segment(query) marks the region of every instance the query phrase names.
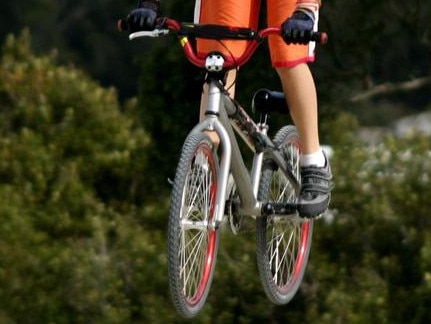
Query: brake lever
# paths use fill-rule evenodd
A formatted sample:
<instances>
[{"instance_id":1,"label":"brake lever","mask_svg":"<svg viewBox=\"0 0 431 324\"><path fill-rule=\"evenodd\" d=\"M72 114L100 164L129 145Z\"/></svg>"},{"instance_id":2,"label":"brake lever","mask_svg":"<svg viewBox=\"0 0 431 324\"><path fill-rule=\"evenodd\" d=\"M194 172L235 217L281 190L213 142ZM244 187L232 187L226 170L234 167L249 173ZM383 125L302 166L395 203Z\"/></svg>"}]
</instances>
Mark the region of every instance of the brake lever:
<instances>
[{"instance_id":1,"label":"brake lever","mask_svg":"<svg viewBox=\"0 0 431 324\"><path fill-rule=\"evenodd\" d=\"M167 29L154 29L156 30L148 31L138 31L130 34L129 36L129 40L132 40L141 37L159 37L165 35L169 33L169 30Z\"/></svg>"}]
</instances>

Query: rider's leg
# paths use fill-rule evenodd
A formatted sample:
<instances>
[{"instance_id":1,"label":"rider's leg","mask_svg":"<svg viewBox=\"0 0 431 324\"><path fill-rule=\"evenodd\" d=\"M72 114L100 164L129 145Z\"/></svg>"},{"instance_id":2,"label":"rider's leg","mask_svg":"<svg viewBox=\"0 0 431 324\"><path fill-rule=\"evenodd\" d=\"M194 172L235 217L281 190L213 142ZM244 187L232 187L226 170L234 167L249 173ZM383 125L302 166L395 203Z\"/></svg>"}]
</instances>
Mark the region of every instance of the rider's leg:
<instances>
[{"instance_id":1,"label":"rider's leg","mask_svg":"<svg viewBox=\"0 0 431 324\"><path fill-rule=\"evenodd\" d=\"M302 154L307 155L316 155L316 160L314 164L320 167L324 166L325 160L320 148L318 128L317 96L313 77L307 64L303 63L290 68L278 68L276 69L280 77L286 98L290 111L291 116L296 126L301 139L302 150Z\"/></svg>"},{"instance_id":2,"label":"rider's leg","mask_svg":"<svg viewBox=\"0 0 431 324\"><path fill-rule=\"evenodd\" d=\"M306 62L289 67L277 68L292 118L298 131L301 141L302 154L301 159L302 164L301 173L301 192L298 202L298 210L301 216L308 217L314 217L324 212L328 207L331 195L331 183L332 175L329 163L320 146L318 131L318 115L317 98L314 81L311 73Z\"/></svg>"},{"instance_id":3,"label":"rider's leg","mask_svg":"<svg viewBox=\"0 0 431 324\"><path fill-rule=\"evenodd\" d=\"M300 135L302 144L302 161L305 165L310 164L315 164L321 167L324 163L320 147L318 131L317 98L313 77L306 63L314 61L314 56L315 44L313 43L306 45L293 44L287 45L281 37L270 36L269 41L269 46L271 54L271 60L281 79L283 89L287 99L291 114ZM280 26L296 9L297 1L289 1L267 0L268 22L269 26ZM315 28L317 31L318 17L318 12L316 11Z\"/></svg>"},{"instance_id":4,"label":"rider's leg","mask_svg":"<svg viewBox=\"0 0 431 324\"><path fill-rule=\"evenodd\" d=\"M301 158L301 192L298 201L298 210L301 216L308 217L314 217L324 212L328 206L331 194L331 172L328 161L320 147L318 129L317 97L313 78L307 64L314 61L315 43L305 45L293 44L287 45L281 37L270 36L269 43L272 64L276 69L280 77L291 115L300 136L302 153ZM296 9L297 1L293 0L289 1L267 0L268 26L280 26ZM318 12L315 12L315 30L317 30L318 18Z\"/></svg>"}]
</instances>

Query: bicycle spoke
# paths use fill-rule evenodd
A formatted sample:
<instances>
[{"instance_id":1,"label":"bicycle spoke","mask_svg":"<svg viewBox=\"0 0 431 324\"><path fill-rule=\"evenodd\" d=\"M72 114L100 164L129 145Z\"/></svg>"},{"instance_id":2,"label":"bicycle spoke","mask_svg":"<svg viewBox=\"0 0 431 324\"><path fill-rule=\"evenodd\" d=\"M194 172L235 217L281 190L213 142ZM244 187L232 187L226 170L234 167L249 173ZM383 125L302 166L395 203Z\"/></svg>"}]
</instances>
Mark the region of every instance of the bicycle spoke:
<instances>
[{"instance_id":1,"label":"bicycle spoke","mask_svg":"<svg viewBox=\"0 0 431 324\"><path fill-rule=\"evenodd\" d=\"M173 190L173 198L169 223L169 265L171 293L176 309L187 317L192 316L202 308L207 296L212 279L218 246L218 234L216 230L210 229L214 200L213 196L215 192L217 175L217 165L208 138L202 133L194 133L186 140L177 170L180 176L176 177Z\"/></svg>"},{"instance_id":2,"label":"bicycle spoke","mask_svg":"<svg viewBox=\"0 0 431 324\"><path fill-rule=\"evenodd\" d=\"M312 229L312 221L307 221L297 217L272 216L257 220L257 252L259 272L264 289L269 299L279 305L286 304L296 293L302 280L307 262L310 248ZM295 202L298 194L293 185L282 171L278 169L268 169L263 172L259 193L259 198L263 201L271 201L283 204ZM279 131L274 139L274 143L278 144L290 170L298 182L300 182L299 140L295 127L287 126Z\"/></svg>"}]
</instances>

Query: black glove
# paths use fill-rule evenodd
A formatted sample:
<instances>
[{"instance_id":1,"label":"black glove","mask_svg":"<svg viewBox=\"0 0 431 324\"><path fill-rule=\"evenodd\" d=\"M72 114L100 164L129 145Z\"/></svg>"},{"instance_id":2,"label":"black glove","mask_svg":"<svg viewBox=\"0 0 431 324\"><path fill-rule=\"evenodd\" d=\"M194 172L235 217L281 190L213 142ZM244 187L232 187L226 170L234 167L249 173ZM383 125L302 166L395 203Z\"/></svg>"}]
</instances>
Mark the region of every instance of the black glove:
<instances>
[{"instance_id":1,"label":"black glove","mask_svg":"<svg viewBox=\"0 0 431 324\"><path fill-rule=\"evenodd\" d=\"M306 10L302 11L295 11L292 16L285 21L282 25L282 36L284 40L287 44L307 44L310 40L311 35L313 31L315 18L313 12Z\"/></svg>"},{"instance_id":2,"label":"black glove","mask_svg":"<svg viewBox=\"0 0 431 324\"><path fill-rule=\"evenodd\" d=\"M157 18L161 16L160 5L159 0L142 0L139 4L138 8L133 10L128 16L126 21L127 27L122 29L127 29L131 33L145 30L147 31L151 31L155 29L156 23Z\"/></svg>"}]
</instances>

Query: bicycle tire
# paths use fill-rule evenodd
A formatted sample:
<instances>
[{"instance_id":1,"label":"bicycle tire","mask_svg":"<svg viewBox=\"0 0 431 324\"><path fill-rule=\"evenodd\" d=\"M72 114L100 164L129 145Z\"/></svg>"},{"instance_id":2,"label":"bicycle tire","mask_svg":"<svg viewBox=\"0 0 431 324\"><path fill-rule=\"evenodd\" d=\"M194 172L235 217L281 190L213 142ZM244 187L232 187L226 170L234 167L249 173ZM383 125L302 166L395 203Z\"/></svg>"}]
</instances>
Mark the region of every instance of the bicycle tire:
<instances>
[{"instance_id":1,"label":"bicycle tire","mask_svg":"<svg viewBox=\"0 0 431 324\"><path fill-rule=\"evenodd\" d=\"M219 234L218 229L211 229L208 225L214 217L214 209L217 186L218 164L218 159L213 150L212 142L204 133L193 132L185 140L177 167L171 195L171 203L168 224L168 267L170 292L173 304L178 313L187 319L196 315L205 304L213 278L219 243Z\"/></svg>"},{"instance_id":2,"label":"bicycle tire","mask_svg":"<svg viewBox=\"0 0 431 324\"><path fill-rule=\"evenodd\" d=\"M287 304L297 292L302 281L308 261L313 231L313 220L302 219L298 217L280 216L257 217L256 224L257 264L262 285L267 296L272 303L279 305ZM257 198L261 201L288 202L294 202L298 199L295 191L285 175L273 164L269 163L263 169ZM280 148L288 161L291 165L298 180L300 180L299 154L300 150L299 137L294 126L289 125L280 129L274 138L274 144Z\"/></svg>"}]
</instances>

